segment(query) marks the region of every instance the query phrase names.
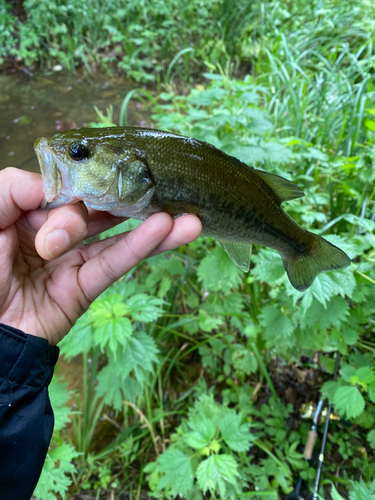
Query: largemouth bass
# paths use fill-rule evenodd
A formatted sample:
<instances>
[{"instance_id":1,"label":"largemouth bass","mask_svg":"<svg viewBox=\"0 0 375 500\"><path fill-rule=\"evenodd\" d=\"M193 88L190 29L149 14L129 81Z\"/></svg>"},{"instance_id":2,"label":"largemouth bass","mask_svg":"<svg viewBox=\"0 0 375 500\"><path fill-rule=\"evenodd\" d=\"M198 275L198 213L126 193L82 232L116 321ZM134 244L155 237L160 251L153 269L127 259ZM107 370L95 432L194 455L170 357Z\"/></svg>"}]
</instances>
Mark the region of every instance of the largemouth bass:
<instances>
[{"instance_id":1,"label":"largemouth bass","mask_svg":"<svg viewBox=\"0 0 375 500\"><path fill-rule=\"evenodd\" d=\"M45 198L42 207L53 208L82 201L89 207L116 215L144 220L154 213L164 211L175 217L189 213L198 215L202 222L202 235L214 237L219 241L232 259L243 271L249 272L252 243L268 246L278 251L290 281L297 290L304 291L309 287L320 272L344 268L350 265L350 259L342 250L316 235L300 227L280 206L282 202L304 196L303 191L295 184L281 177L251 167L207 143L191 138L152 129L124 127L95 129L82 128L57 133L50 139L42 138L37 140L34 147L40 164L44 185Z\"/></svg>"}]
</instances>

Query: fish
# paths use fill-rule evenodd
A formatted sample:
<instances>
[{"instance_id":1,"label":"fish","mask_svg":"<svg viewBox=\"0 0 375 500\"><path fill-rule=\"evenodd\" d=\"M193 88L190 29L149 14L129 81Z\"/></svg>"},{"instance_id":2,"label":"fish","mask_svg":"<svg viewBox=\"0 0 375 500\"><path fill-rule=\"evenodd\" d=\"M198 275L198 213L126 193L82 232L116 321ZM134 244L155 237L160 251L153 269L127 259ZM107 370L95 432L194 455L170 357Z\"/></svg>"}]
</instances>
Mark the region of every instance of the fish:
<instances>
[{"instance_id":1,"label":"fish","mask_svg":"<svg viewBox=\"0 0 375 500\"><path fill-rule=\"evenodd\" d=\"M280 176L252 167L206 142L168 132L153 129L132 127L110 127L101 129L81 128L58 132L49 139L42 137L35 142L34 147L41 168L45 197L40 207L50 209L82 201L89 207L118 216L144 220L156 212L166 212L175 218L185 214L195 214L202 221L202 235L214 237L242 271L248 272L250 268L252 244L268 246L278 252L292 286L300 292L309 288L319 273L348 267L352 262L346 253L323 238L299 226L281 207L282 202L303 197L304 193L296 184Z\"/></svg>"}]
</instances>

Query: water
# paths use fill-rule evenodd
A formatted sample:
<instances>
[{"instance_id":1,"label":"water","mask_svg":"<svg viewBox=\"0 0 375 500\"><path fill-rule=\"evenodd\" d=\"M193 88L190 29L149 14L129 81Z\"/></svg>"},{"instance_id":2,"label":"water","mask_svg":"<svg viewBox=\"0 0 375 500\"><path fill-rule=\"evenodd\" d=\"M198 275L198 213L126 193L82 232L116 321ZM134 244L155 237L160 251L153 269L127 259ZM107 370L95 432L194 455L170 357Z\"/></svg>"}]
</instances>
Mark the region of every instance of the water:
<instances>
[{"instance_id":1,"label":"water","mask_svg":"<svg viewBox=\"0 0 375 500\"><path fill-rule=\"evenodd\" d=\"M96 113L93 108L95 104L103 113L109 105L113 105L114 112L113 117L114 123L118 123L122 101L132 85L122 79L115 80L101 76L96 78L84 79L76 75L55 73L30 75L21 72L14 74L0 74L0 170L8 166L12 166L39 173L39 168L33 147L34 140L42 136L49 137L61 129L67 129L84 126L93 121L98 121ZM133 100L128 108L129 125L138 126L145 123L144 111L141 105Z\"/></svg>"}]
</instances>

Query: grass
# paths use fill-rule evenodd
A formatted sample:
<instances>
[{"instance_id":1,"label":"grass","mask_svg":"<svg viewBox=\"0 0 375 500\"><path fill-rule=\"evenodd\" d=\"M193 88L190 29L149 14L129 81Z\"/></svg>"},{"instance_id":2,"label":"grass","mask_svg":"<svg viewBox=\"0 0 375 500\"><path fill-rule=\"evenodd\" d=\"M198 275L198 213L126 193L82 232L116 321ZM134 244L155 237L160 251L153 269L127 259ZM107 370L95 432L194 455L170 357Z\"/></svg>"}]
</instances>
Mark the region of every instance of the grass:
<instances>
[{"instance_id":1,"label":"grass","mask_svg":"<svg viewBox=\"0 0 375 500\"><path fill-rule=\"evenodd\" d=\"M303 478L305 497L314 486L316 462L304 461L302 454L310 424L299 416L302 403L315 404L323 394L332 403L337 420L331 421L320 493L327 498L333 478L341 495L373 494L375 473L374 450L375 401L374 326L375 199L374 140L375 123L373 73L374 8L368 1L355 8L351 2L238 2L234 10L229 2L206 2L89 3L95 16L69 17L73 3L44 6L48 13L36 28L41 3L25 2L31 39L34 27L43 44L22 43L22 26L8 32L18 40L14 50L35 51L29 60L50 66L61 61L59 50L65 49L67 67L117 64L133 79L159 82L155 90L133 89L124 100L119 121L126 125L128 101L137 98L153 110L152 126L206 140L246 162L292 179L304 189L306 198L286 204L288 213L304 227L322 234L349 254L354 263L348 270L322 274L304 295L291 289L278 256L269 249L255 248L250 275L243 275L211 239L202 239L170 254L149 259L98 299L61 346L66 358L81 354L96 361L85 364L83 414L75 415L76 430L69 444L84 455L70 459L71 492L112 490L117 496L124 490L137 499L146 488L154 498L285 498L293 489L298 477ZM98 449L93 443L101 420L112 429L104 446ZM117 344L111 329L115 323L128 326L126 340ZM338 382L331 382L333 352L342 353ZM194 84L180 92L173 83L177 76ZM64 440L60 430L52 444L58 450ZM101 23L107 31L106 46L97 24ZM69 32L61 32L64 18ZM109 113L100 120L113 121Z\"/></svg>"}]
</instances>

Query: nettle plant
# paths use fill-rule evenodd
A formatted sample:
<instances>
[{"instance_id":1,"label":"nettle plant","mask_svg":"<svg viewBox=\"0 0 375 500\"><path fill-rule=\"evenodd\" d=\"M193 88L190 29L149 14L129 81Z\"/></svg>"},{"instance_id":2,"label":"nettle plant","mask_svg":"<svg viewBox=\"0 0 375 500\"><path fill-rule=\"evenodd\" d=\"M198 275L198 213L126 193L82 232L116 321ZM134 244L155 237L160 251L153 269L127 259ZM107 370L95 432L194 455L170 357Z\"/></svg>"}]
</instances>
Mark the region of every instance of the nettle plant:
<instances>
[{"instance_id":1,"label":"nettle plant","mask_svg":"<svg viewBox=\"0 0 375 500\"><path fill-rule=\"evenodd\" d=\"M170 89L161 95L153 116L154 126L206 140L247 162L289 178L304 189L306 198L288 203L286 210L299 224L322 234L349 254L353 262L349 269L320 274L306 292L300 294L289 284L279 256L272 249L255 248L250 273L244 275L213 240L205 237L179 250L147 260L96 300L62 344L62 352L67 358L82 354L84 386L74 417L74 452L82 454L73 461L76 488L118 488L120 479L139 496L145 475L154 498L242 498L246 496L278 498L278 494L291 492L298 474L312 488L315 471L301 456L309 425L289 425L296 421L293 406L283 401L277 391L277 375L288 366L304 365L300 360L304 355L308 366L322 370L327 380L322 389L341 421L333 422L327 445L326 478L337 480L354 497L362 482L369 492L375 468L371 450L375 448L375 370L374 356L375 278L374 163L372 90L363 94L367 109L358 116L361 143L346 157L331 137L329 147L292 136L280 136L265 108L271 95L250 77L236 82L223 75L207 75L208 86L201 85L186 96L177 95ZM92 446L95 430L103 419L111 424L116 436L101 450ZM342 354L338 381L328 381L333 372L333 352ZM344 121L335 142L348 138L353 128ZM319 365L314 358L319 352Z\"/></svg>"},{"instance_id":2,"label":"nettle plant","mask_svg":"<svg viewBox=\"0 0 375 500\"><path fill-rule=\"evenodd\" d=\"M69 416L71 409L67 404L68 400L72 393L68 391L66 383L59 377L55 376L51 382L49 391L55 419L53 437L50 449L45 462L42 473L37 486L32 497L43 500L55 500L57 494L61 495L64 499L66 491L72 482L69 476L75 472L76 468L74 462L80 456L73 444L66 442L63 438L63 430L69 422Z\"/></svg>"},{"instance_id":3,"label":"nettle plant","mask_svg":"<svg viewBox=\"0 0 375 500\"><path fill-rule=\"evenodd\" d=\"M352 148L349 157L294 137L277 138L271 119L259 105L267 99L265 89L256 85L249 76L242 81L233 81L222 75L206 75L212 82L205 88L201 85L187 96L175 95L172 91L160 95L161 103L153 117L156 127L206 140L249 163L249 158L253 158L255 166L287 176L304 188L307 197L297 202L289 202L287 210L300 224L324 234L328 240L344 249L354 261L349 269L320 275L309 290L302 294L293 289L287 279L280 258L274 250L259 248L253 258L254 265L249 276L245 277L231 264L225 253L219 247L212 247L201 259L196 273L206 295L197 310L196 317L184 326L191 335L203 331L215 335L199 349L203 366L219 383L225 381L231 388L222 390L228 404L238 403L232 380L243 382L258 368L253 345L260 346L269 360L275 354L289 360L316 351L327 353L320 364L329 373L333 373L333 363L329 354L338 350L342 356L340 375L337 382L327 382L321 390L333 402L336 413L360 428L359 436L369 446L374 447L374 358L373 329L375 286L374 273L375 247L373 211L375 192L374 186L375 172L373 161L373 107L356 115L356 129L361 131L362 147ZM168 485L166 463L160 458L152 467L152 484L155 495ZM350 123L344 123L340 132L340 141L346 140L353 131ZM207 482L203 488L202 478L194 471L197 483L204 491L215 488ZM372 89L362 95L362 102L371 105ZM367 481L375 471L373 463L366 474ZM176 483L170 483L170 494L178 490ZM221 329L227 329L226 335L214 334ZM215 492L220 496L218 478ZM157 487L155 477L161 478Z\"/></svg>"},{"instance_id":4,"label":"nettle plant","mask_svg":"<svg viewBox=\"0 0 375 500\"><path fill-rule=\"evenodd\" d=\"M267 496L277 499L279 488L286 493L290 491L292 482L292 470L298 470L306 479L312 474L307 463L296 449L301 440L291 434L287 440L286 419L292 409L283 407L277 399L272 399L259 410L255 409L253 405L248 406L246 410L238 412L228 406L229 401L219 404L214 401L213 393L202 395L196 400L187 417L171 436L171 446L157 460L146 467L145 472L149 472L149 484L154 498L174 498L178 495L188 499L203 498L208 491L212 498L240 498L251 483L260 496L268 492ZM257 464L253 463L254 447L263 451L265 455ZM262 422L248 423L252 421L250 415L262 418ZM272 446L266 439L272 439L275 445L275 453L271 452ZM260 439L266 438L265 443Z\"/></svg>"},{"instance_id":5,"label":"nettle plant","mask_svg":"<svg viewBox=\"0 0 375 500\"><path fill-rule=\"evenodd\" d=\"M322 388L342 422L333 423L326 450L335 458L324 464L328 479L335 477L339 461L341 482L354 496L363 483L370 492L375 466L371 453L375 446L374 324L375 310L374 132L375 128L372 82L361 70L371 59L371 43L358 28L353 39L358 49L344 45L344 37L320 47L293 44L276 29L271 52L262 47L254 64L254 76L232 81L227 74L205 74L207 83L198 85L187 95L177 95L169 85L157 101L153 96L153 126L205 140L251 165L285 176L303 188L306 198L285 203L287 212L302 226L319 233L348 253L353 262L349 269L319 275L308 290L302 294L290 286L278 254L270 249L255 247L250 274L245 275L233 264L225 252L207 237L178 250L148 260L95 301L61 346L66 358L82 354L85 384L74 418L74 450L82 455L75 457L73 479L77 486L104 488L117 486L119 466L126 481L140 492L145 473L153 496L161 498L197 498L209 495L213 498L241 498L245 495L274 496L291 491L297 474L312 486L314 471L301 456L307 432L306 425L290 427L293 408L278 398L273 363L281 368L299 363L302 356L310 360L308 365L319 369L313 354L319 352L319 365L328 375L333 372L333 352L342 353L338 381L327 381ZM99 452L92 444L96 426L103 417L116 429L116 438ZM126 124L126 107L134 91L125 99L120 122ZM138 93L145 104L150 94L143 90ZM265 16L271 27L274 11ZM328 134L323 124L331 123Z\"/></svg>"}]
</instances>

